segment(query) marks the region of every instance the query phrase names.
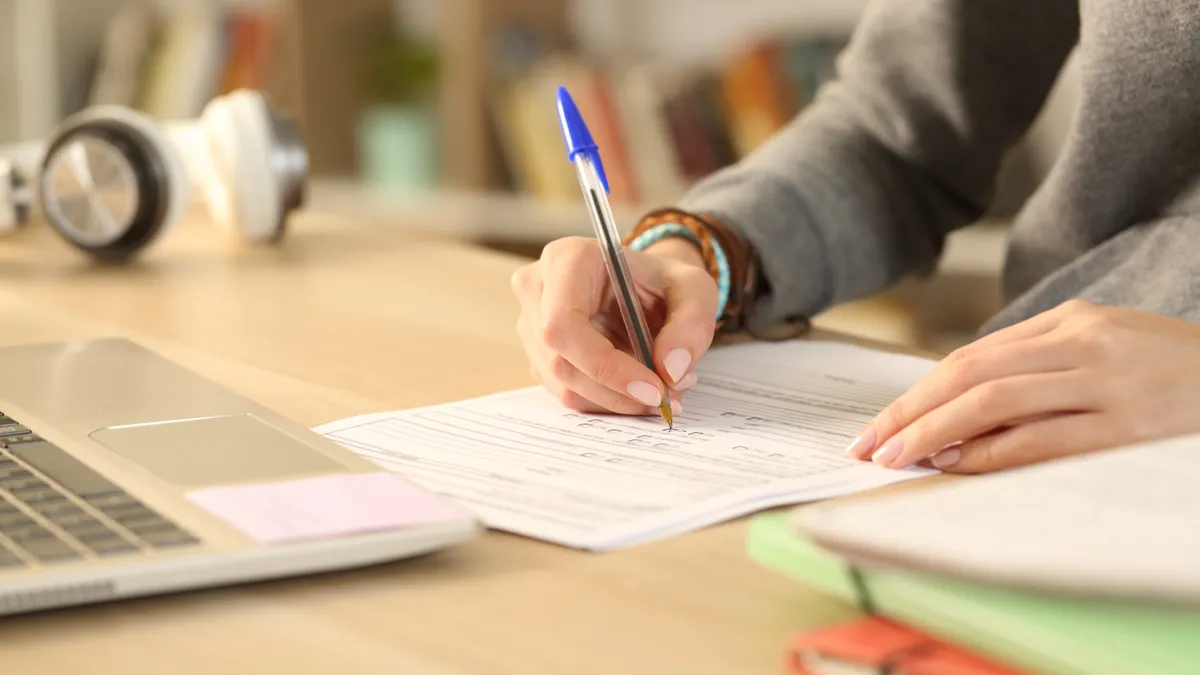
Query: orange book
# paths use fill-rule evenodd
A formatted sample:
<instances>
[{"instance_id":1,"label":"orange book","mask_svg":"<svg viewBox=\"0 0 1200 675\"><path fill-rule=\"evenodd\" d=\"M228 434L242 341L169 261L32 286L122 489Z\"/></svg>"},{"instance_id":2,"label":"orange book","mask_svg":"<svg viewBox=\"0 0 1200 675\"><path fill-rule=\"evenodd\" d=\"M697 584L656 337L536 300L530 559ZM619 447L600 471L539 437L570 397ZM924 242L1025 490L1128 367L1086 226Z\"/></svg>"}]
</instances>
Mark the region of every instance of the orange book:
<instances>
[{"instance_id":1,"label":"orange book","mask_svg":"<svg viewBox=\"0 0 1200 675\"><path fill-rule=\"evenodd\" d=\"M788 86L779 46L769 41L749 46L726 62L721 75L725 106L735 148L740 157L748 154L774 134L794 116L798 108L795 95Z\"/></svg>"},{"instance_id":2,"label":"orange book","mask_svg":"<svg viewBox=\"0 0 1200 675\"><path fill-rule=\"evenodd\" d=\"M248 9L235 11L227 20L228 51L219 87L220 93L225 94L240 88L259 89L264 88L271 60L275 25L274 18L265 11Z\"/></svg>"},{"instance_id":3,"label":"orange book","mask_svg":"<svg viewBox=\"0 0 1200 675\"><path fill-rule=\"evenodd\" d=\"M882 617L870 616L829 627L799 633L789 642L785 655L785 671L791 675L822 675L847 672L854 669L867 673L887 672L891 675L1026 675L1020 671L984 658L961 648L936 639L921 632Z\"/></svg>"}]
</instances>

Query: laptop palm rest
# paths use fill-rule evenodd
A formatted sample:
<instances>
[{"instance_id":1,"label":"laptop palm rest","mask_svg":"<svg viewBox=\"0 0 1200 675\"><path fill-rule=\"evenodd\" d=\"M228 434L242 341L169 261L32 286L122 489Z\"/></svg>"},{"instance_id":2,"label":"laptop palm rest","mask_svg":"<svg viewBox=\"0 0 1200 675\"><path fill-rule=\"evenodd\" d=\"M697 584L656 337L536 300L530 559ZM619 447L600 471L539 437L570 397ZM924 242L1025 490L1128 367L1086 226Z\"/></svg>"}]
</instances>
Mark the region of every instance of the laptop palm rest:
<instances>
[{"instance_id":1,"label":"laptop palm rest","mask_svg":"<svg viewBox=\"0 0 1200 675\"><path fill-rule=\"evenodd\" d=\"M277 428L249 414L233 414L195 419L176 420L100 429L89 434L91 438L116 454L139 465L160 479L181 486L189 487L251 481L277 481L281 479L347 470L346 466Z\"/></svg>"}]
</instances>

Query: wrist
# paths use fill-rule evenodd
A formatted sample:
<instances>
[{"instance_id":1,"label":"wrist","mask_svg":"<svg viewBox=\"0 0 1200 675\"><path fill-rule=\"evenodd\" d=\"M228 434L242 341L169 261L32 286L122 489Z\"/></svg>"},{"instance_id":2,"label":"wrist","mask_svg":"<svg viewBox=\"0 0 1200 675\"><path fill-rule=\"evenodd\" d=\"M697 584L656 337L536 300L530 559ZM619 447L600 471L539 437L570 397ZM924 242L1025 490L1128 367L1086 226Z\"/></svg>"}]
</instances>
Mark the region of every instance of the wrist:
<instances>
[{"instance_id":1,"label":"wrist","mask_svg":"<svg viewBox=\"0 0 1200 675\"><path fill-rule=\"evenodd\" d=\"M726 312L730 294L731 269L721 244L712 237L708 229L693 218L684 214L683 218L643 219L626 238L625 242L632 250L643 251L675 239L681 239L700 249L701 266L716 282L718 294L717 323L718 329L727 322ZM685 248L663 249L686 259L695 253Z\"/></svg>"},{"instance_id":2,"label":"wrist","mask_svg":"<svg viewBox=\"0 0 1200 675\"><path fill-rule=\"evenodd\" d=\"M760 273L755 249L741 232L710 215L694 213L672 208L664 208L645 214L626 238L625 243L635 250L647 250L654 249L663 255L680 256L693 263L698 250L702 267L707 270L717 284L718 290L717 331L722 332L734 332L745 329L750 306L756 299L759 289ZM684 241L666 244L676 238Z\"/></svg>"},{"instance_id":3,"label":"wrist","mask_svg":"<svg viewBox=\"0 0 1200 675\"><path fill-rule=\"evenodd\" d=\"M682 237L669 237L656 242L645 249L647 254L679 260L707 270L707 265L704 258L702 248L699 244L690 239Z\"/></svg>"}]
</instances>

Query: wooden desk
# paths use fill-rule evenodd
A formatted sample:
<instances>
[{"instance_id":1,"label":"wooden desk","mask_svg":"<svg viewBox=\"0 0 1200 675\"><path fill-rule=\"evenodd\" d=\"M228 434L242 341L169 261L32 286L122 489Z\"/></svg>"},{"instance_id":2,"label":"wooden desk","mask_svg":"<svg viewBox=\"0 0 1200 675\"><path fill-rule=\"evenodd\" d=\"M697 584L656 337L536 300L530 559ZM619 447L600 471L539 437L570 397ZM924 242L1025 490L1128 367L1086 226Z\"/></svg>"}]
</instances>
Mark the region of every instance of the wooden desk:
<instances>
[{"instance_id":1,"label":"wooden desk","mask_svg":"<svg viewBox=\"0 0 1200 675\"><path fill-rule=\"evenodd\" d=\"M752 563L744 553L744 521L612 554L582 553L498 533L440 555L365 570L0 619L0 661L10 673L168 673L179 675L254 673L388 675L635 674L742 675L778 673L784 639L795 629L852 614L851 608L821 598ZM0 243L0 344L124 335L309 426L354 414L450 401L532 383L513 328L518 311L508 283L520 260L392 229L309 215L295 220L291 239L278 250L237 250L201 222L187 221L134 267L101 268L90 263L39 226Z\"/></svg>"}]
</instances>

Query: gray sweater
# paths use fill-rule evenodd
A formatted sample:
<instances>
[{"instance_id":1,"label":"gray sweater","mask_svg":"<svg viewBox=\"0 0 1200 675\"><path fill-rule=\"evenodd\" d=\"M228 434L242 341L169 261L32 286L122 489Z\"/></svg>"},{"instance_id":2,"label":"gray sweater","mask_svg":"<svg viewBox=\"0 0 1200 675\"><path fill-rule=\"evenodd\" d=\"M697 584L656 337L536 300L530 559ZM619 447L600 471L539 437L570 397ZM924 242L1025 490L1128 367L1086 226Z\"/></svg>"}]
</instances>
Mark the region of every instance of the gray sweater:
<instances>
[{"instance_id":1,"label":"gray sweater","mask_svg":"<svg viewBox=\"0 0 1200 675\"><path fill-rule=\"evenodd\" d=\"M769 287L750 313L751 324L761 326L791 315L812 315L835 304L878 292L907 274L928 272L935 266L947 233L978 220L992 199L1001 159L1036 117L1067 56L1078 43L1081 72L1079 107L1057 163L1015 219L1002 279L1007 305L983 330L1018 322L1074 297L1200 321L1200 7L1198 0L878 0L871 4L839 62L838 77L786 128L742 161L701 181L680 202L682 208L710 213L740 229L757 248Z\"/></svg>"}]
</instances>

